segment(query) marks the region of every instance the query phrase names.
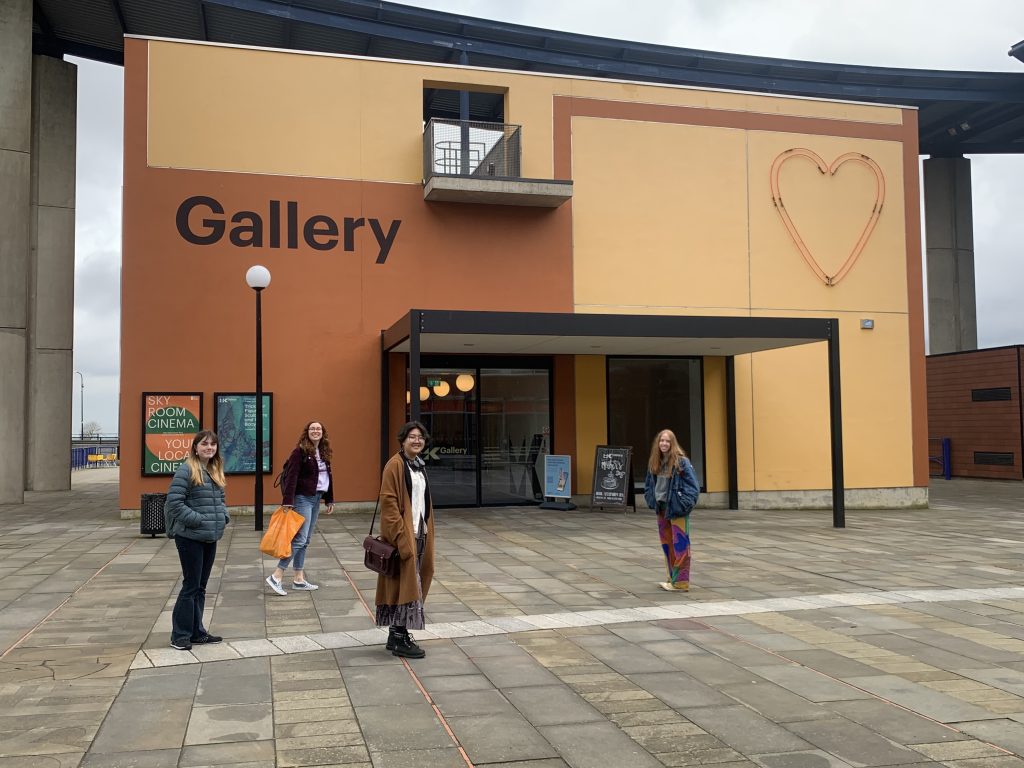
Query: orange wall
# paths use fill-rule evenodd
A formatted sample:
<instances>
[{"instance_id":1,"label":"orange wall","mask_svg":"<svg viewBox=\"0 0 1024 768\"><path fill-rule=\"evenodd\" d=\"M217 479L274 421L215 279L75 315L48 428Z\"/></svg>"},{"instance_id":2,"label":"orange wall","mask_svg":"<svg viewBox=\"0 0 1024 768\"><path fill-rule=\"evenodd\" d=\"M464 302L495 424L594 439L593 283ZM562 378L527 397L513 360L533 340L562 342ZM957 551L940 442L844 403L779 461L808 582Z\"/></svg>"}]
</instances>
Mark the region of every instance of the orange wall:
<instances>
[{"instance_id":1,"label":"orange wall","mask_svg":"<svg viewBox=\"0 0 1024 768\"><path fill-rule=\"evenodd\" d=\"M122 508L137 507L140 493L166 490L167 479L139 477L141 413L138 394L144 391L205 391L205 426L212 427L214 391L252 391L254 384L254 296L243 280L249 265L262 264L272 272L272 284L263 294L264 391L274 392L274 464L280 466L308 419L321 419L346 457L335 473L336 498L341 501L366 500L376 494L380 453L380 332L414 307L571 312L570 211L424 203L421 185L150 168L145 161L146 112L145 41L126 41L126 137L122 287L121 392ZM354 252L312 250L300 238L297 249L236 247L225 238L215 245L192 245L181 238L174 219L180 202L196 194L216 198L230 214L245 210L265 214L271 200L297 201L300 219L313 214L381 219L385 231L394 219L402 220L393 247L384 264L377 264L379 249L368 225L355 231ZM228 504L251 504L252 478L242 475L229 479ZM195 213L195 229L210 214ZM276 499L270 482L267 478L267 499Z\"/></svg>"}]
</instances>

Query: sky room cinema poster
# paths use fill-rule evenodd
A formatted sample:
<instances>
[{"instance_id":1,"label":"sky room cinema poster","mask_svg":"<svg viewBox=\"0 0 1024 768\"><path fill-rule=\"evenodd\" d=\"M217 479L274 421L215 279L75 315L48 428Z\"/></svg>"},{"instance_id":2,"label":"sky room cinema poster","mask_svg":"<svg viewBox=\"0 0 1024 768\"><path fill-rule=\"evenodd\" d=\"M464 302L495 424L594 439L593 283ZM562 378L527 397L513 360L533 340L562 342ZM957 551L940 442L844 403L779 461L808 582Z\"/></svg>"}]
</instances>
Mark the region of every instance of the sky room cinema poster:
<instances>
[{"instance_id":1,"label":"sky room cinema poster","mask_svg":"<svg viewBox=\"0 0 1024 768\"><path fill-rule=\"evenodd\" d=\"M202 393L143 393L143 476L171 475L188 455L194 435L202 428Z\"/></svg>"}]
</instances>

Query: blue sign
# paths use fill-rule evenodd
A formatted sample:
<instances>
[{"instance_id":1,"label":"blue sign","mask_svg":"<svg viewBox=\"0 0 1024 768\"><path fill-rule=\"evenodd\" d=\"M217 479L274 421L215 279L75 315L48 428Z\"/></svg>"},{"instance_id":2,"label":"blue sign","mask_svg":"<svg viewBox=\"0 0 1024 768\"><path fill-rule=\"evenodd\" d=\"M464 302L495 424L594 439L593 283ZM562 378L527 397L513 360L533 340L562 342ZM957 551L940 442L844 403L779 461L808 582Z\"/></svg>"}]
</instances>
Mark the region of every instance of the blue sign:
<instances>
[{"instance_id":1,"label":"blue sign","mask_svg":"<svg viewBox=\"0 0 1024 768\"><path fill-rule=\"evenodd\" d=\"M544 496L550 498L571 498L571 457L567 455L545 455L544 484Z\"/></svg>"}]
</instances>

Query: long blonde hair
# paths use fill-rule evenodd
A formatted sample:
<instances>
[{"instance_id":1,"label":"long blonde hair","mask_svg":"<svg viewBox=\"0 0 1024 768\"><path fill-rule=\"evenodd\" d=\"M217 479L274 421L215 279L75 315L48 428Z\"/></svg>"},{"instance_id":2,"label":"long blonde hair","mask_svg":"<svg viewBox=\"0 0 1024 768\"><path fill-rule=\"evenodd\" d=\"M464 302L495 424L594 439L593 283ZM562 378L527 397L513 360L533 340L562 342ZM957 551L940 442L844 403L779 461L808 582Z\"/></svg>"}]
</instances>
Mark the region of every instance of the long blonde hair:
<instances>
[{"instance_id":1,"label":"long blonde hair","mask_svg":"<svg viewBox=\"0 0 1024 768\"><path fill-rule=\"evenodd\" d=\"M681 448L673 431L668 429L663 429L656 434L653 441L649 460L648 464L648 468L651 473L656 475L662 471L662 454L659 445L660 440L663 435L667 435L670 441L670 448L667 456L668 460L668 466L671 472L678 466L682 458L686 457L686 452Z\"/></svg>"},{"instance_id":2,"label":"long blonde hair","mask_svg":"<svg viewBox=\"0 0 1024 768\"><path fill-rule=\"evenodd\" d=\"M185 461L190 470L192 485L203 485L205 481L203 474L204 467L197 454L196 448L199 443L208 438L218 447L215 454L208 462L205 468L214 483L222 488L226 486L226 481L223 469L223 460L219 450L219 441L216 433L210 430L202 430L196 434L193 439L189 455Z\"/></svg>"}]
</instances>

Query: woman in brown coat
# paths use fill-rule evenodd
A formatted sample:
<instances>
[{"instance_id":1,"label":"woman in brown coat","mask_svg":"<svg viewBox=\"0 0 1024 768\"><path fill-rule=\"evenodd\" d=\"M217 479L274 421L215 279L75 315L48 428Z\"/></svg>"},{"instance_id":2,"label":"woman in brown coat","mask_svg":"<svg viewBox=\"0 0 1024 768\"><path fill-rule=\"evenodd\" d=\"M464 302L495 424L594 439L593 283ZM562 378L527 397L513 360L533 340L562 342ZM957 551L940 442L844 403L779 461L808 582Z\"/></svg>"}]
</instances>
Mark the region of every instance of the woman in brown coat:
<instances>
[{"instance_id":1,"label":"woman in brown coat","mask_svg":"<svg viewBox=\"0 0 1024 768\"><path fill-rule=\"evenodd\" d=\"M407 630L424 628L424 603L431 584L434 567L434 519L424 463L420 456L430 436L420 421L405 423L398 436L401 449L387 463L383 471L380 498L381 519L380 528L382 538L398 549L400 560L398 577L378 576L376 596L376 625L390 627L386 648L396 656L422 659L426 653L414 640Z\"/></svg>"}]
</instances>

